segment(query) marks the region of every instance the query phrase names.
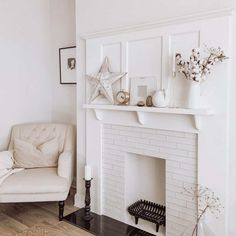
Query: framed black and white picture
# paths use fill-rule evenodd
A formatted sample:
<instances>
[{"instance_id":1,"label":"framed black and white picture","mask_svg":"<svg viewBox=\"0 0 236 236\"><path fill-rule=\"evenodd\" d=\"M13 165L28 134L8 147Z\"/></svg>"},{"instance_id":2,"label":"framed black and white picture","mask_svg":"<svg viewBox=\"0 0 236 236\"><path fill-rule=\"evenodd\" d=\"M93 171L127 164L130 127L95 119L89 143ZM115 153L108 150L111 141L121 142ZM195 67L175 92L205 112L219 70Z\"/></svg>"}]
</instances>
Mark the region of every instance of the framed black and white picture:
<instances>
[{"instance_id":1,"label":"framed black and white picture","mask_svg":"<svg viewBox=\"0 0 236 236\"><path fill-rule=\"evenodd\" d=\"M130 104L133 105L137 105L138 102L142 101L145 103L148 96L153 94L157 87L157 78L154 76L145 76L141 77L133 77L129 79L131 80L130 87Z\"/></svg>"},{"instance_id":2,"label":"framed black and white picture","mask_svg":"<svg viewBox=\"0 0 236 236\"><path fill-rule=\"evenodd\" d=\"M76 68L77 64L76 61L76 46L71 46L73 47L69 47L59 48L59 56L60 74L60 84L76 84Z\"/></svg>"}]
</instances>

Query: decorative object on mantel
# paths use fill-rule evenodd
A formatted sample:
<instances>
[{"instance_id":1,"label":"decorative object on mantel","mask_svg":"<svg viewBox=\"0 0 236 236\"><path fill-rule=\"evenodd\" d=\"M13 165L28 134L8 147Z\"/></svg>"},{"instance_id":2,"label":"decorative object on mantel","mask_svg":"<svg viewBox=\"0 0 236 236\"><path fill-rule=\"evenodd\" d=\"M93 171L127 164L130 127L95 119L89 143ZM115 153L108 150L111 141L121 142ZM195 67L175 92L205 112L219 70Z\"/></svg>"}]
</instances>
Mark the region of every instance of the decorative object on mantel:
<instances>
[{"instance_id":1,"label":"decorative object on mantel","mask_svg":"<svg viewBox=\"0 0 236 236\"><path fill-rule=\"evenodd\" d=\"M127 92L123 90L119 91L116 95L116 101L117 101L119 105L128 105L130 100L130 96L129 92Z\"/></svg>"},{"instance_id":2,"label":"decorative object on mantel","mask_svg":"<svg viewBox=\"0 0 236 236\"><path fill-rule=\"evenodd\" d=\"M154 76L143 76L141 77L134 77L130 78L130 104L133 105L138 105L136 104L140 101L143 101L145 104L147 96L153 94L154 90L155 92L157 78Z\"/></svg>"},{"instance_id":3,"label":"decorative object on mantel","mask_svg":"<svg viewBox=\"0 0 236 236\"><path fill-rule=\"evenodd\" d=\"M92 102L101 95L102 95L112 104L114 104L114 98L112 85L119 80L124 77L127 73L123 73L117 72L118 73L112 72L111 73L109 60L106 56L104 60L104 61L100 68L98 73L94 75L89 75L88 78L93 87L93 91L92 91L90 99L90 103Z\"/></svg>"},{"instance_id":4,"label":"decorative object on mantel","mask_svg":"<svg viewBox=\"0 0 236 236\"><path fill-rule=\"evenodd\" d=\"M153 103L154 106L157 107L164 108L162 107L167 107L168 102L167 99L168 101L166 94L166 90L162 89L163 90L159 90L155 92L152 99Z\"/></svg>"},{"instance_id":5,"label":"decorative object on mantel","mask_svg":"<svg viewBox=\"0 0 236 236\"><path fill-rule=\"evenodd\" d=\"M152 107L153 105L152 98L153 100L152 96L149 95L146 100L146 106L148 107Z\"/></svg>"},{"instance_id":6,"label":"decorative object on mantel","mask_svg":"<svg viewBox=\"0 0 236 236\"><path fill-rule=\"evenodd\" d=\"M91 175L91 167L87 165L85 167L85 179L84 177L85 183L86 192L85 195L85 201L84 216L83 218L84 220L89 222L90 221L94 218L93 217L91 213L90 202L91 204L90 190L92 178Z\"/></svg>"},{"instance_id":7,"label":"decorative object on mantel","mask_svg":"<svg viewBox=\"0 0 236 236\"><path fill-rule=\"evenodd\" d=\"M204 216L209 212L213 214L218 218L218 217L221 212L222 206L219 199L212 190L209 189L209 188L198 185L194 187L186 188L184 194L188 194L194 200L198 201L198 214L195 225L192 225L183 232L182 236L205 236L210 235L206 232L207 230L205 226L204 228Z\"/></svg>"},{"instance_id":8,"label":"decorative object on mantel","mask_svg":"<svg viewBox=\"0 0 236 236\"><path fill-rule=\"evenodd\" d=\"M71 46L73 47L69 47L59 48L59 57L60 75L60 84L76 84L76 46Z\"/></svg>"},{"instance_id":9,"label":"decorative object on mantel","mask_svg":"<svg viewBox=\"0 0 236 236\"><path fill-rule=\"evenodd\" d=\"M142 101L139 101L137 104L138 107L144 107L145 105L146 104Z\"/></svg>"},{"instance_id":10,"label":"decorative object on mantel","mask_svg":"<svg viewBox=\"0 0 236 236\"><path fill-rule=\"evenodd\" d=\"M190 85L189 94L188 108L191 108L196 109L201 108L200 100L201 92L201 83L202 83L206 80L206 76L210 74L212 70L214 65L219 62L223 62L225 59L229 59L225 55L223 50L220 47L216 48L212 48L214 47L208 48L206 46L207 53L209 54L208 57L204 58L201 59L200 54L200 49L192 49L192 53L190 57L189 61L182 58L182 55L179 53L176 54L176 64L178 68L178 72L182 73L185 77L186 79L191 81Z\"/></svg>"},{"instance_id":11,"label":"decorative object on mantel","mask_svg":"<svg viewBox=\"0 0 236 236\"><path fill-rule=\"evenodd\" d=\"M159 226L163 225L165 227L166 222L165 217L165 213L166 209L165 206L160 205L155 203L143 200L140 200L128 207L128 211L131 215L135 217L135 224L138 224L139 217L140 218L156 224L156 232L160 231L159 230Z\"/></svg>"}]
</instances>

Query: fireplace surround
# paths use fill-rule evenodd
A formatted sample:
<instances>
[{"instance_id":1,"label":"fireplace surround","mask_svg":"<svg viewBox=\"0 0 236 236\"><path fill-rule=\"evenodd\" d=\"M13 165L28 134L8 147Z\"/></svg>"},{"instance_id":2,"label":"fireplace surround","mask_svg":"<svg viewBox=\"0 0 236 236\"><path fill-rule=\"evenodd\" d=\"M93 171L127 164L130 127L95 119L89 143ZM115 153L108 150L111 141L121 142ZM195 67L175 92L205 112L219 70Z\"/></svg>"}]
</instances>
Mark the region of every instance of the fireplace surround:
<instances>
[{"instance_id":1,"label":"fireplace surround","mask_svg":"<svg viewBox=\"0 0 236 236\"><path fill-rule=\"evenodd\" d=\"M180 234L185 228L189 226L196 216L197 206L196 200L194 200L184 192L184 187L189 187L197 184L197 135L189 133L144 128L105 124L103 127L102 139L103 144L102 159L102 212L106 215L129 224L134 225L134 221L129 216L127 212L127 208L130 203L129 198L126 193L126 185L127 181L125 173L127 171L132 174L132 165L126 171L127 153L164 159L166 163L165 174L165 186L166 224L166 229L167 235L176 233ZM139 227L154 234L156 228L152 229L144 225L140 224L135 227ZM151 185L151 189L156 187L158 190L158 186L152 185L156 182L150 179L145 181L147 185ZM139 194L137 191L137 201ZM139 177L142 178L141 172Z\"/></svg>"}]
</instances>

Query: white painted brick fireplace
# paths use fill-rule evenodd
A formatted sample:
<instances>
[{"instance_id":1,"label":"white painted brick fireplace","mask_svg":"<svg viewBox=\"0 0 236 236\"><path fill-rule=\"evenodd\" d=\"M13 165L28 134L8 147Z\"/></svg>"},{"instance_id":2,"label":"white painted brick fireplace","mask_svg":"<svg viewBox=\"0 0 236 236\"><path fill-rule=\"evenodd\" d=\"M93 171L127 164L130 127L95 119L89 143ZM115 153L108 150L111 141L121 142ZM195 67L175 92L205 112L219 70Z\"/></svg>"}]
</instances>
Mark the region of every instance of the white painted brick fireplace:
<instances>
[{"instance_id":1,"label":"white painted brick fireplace","mask_svg":"<svg viewBox=\"0 0 236 236\"><path fill-rule=\"evenodd\" d=\"M197 211L197 202L185 193L184 188L197 185L197 135L189 133L143 128L104 124L103 129L102 138L103 142L102 161L102 206L104 214L127 223L133 222L127 221L127 195L125 192L125 185L128 181L125 175L125 164L128 153L164 159L166 161L165 180L166 178L165 189L166 203L167 235L180 235L191 223L195 218ZM153 188L158 187L153 185L155 182L151 179L146 184ZM144 227L143 229L148 230L153 233L156 231ZM132 172L131 166L129 171Z\"/></svg>"}]
</instances>

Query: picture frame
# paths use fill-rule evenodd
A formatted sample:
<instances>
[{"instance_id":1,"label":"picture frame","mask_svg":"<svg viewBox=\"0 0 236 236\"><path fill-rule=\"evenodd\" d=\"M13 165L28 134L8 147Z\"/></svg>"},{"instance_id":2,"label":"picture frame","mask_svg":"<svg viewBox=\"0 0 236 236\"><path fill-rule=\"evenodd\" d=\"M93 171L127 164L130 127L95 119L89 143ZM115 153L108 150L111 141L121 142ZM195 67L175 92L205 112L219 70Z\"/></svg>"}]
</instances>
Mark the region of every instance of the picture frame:
<instances>
[{"instance_id":1,"label":"picture frame","mask_svg":"<svg viewBox=\"0 0 236 236\"><path fill-rule=\"evenodd\" d=\"M138 102L142 101L145 103L148 96L151 95L151 97L156 90L157 88L157 78L154 76L143 76L141 77L134 77L130 78L130 105L137 105Z\"/></svg>"},{"instance_id":2,"label":"picture frame","mask_svg":"<svg viewBox=\"0 0 236 236\"><path fill-rule=\"evenodd\" d=\"M76 56L76 46L70 46L72 47L67 47L59 48L59 58L60 76L60 84L76 84L76 69L77 65Z\"/></svg>"}]
</instances>

